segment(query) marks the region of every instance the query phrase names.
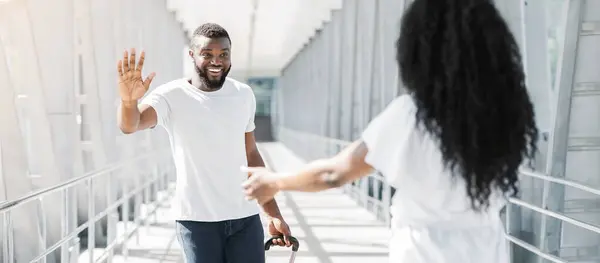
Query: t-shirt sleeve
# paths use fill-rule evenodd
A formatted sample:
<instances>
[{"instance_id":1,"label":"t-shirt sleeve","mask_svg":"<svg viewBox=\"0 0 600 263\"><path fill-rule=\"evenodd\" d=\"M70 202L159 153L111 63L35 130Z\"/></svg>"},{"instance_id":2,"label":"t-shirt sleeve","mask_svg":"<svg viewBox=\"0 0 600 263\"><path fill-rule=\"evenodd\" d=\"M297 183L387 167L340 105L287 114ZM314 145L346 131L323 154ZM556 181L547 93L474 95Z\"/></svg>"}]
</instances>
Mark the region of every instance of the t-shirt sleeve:
<instances>
[{"instance_id":1,"label":"t-shirt sleeve","mask_svg":"<svg viewBox=\"0 0 600 263\"><path fill-rule=\"evenodd\" d=\"M246 126L246 132L251 132L255 130L255 124L256 104L256 99L253 91L250 88L250 93L249 97L250 97L249 113L248 122Z\"/></svg>"},{"instance_id":2,"label":"t-shirt sleeve","mask_svg":"<svg viewBox=\"0 0 600 263\"><path fill-rule=\"evenodd\" d=\"M171 110L166 96L169 93L165 92L168 90L164 87L159 87L149 93L144 97L140 103L140 105L143 104L147 105L151 107L156 111L157 117L157 126L165 127L169 124Z\"/></svg>"},{"instance_id":3,"label":"t-shirt sleeve","mask_svg":"<svg viewBox=\"0 0 600 263\"><path fill-rule=\"evenodd\" d=\"M393 180L397 175L401 161L403 149L407 145L407 141L413 128L409 114L408 115L410 99L406 94L395 99L380 113L371 121L363 132L361 137L368 149L365 161L389 180Z\"/></svg>"}]
</instances>

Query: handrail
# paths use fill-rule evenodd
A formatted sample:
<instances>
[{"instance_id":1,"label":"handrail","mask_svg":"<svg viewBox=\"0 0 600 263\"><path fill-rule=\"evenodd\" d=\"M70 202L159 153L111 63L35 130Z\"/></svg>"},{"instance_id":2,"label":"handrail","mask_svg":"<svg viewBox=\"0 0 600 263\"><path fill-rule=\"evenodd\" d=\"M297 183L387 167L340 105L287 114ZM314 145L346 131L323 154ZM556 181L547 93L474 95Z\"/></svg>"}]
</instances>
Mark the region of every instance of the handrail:
<instances>
[{"instance_id":1,"label":"handrail","mask_svg":"<svg viewBox=\"0 0 600 263\"><path fill-rule=\"evenodd\" d=\"M556 212L534 205L516 198L509 198L509 201L514 204L533 210L540 213L563 221L585 229L596 233L600 234L600 227L595 226L588 223L583 222Z\"/></svg>"},{"instance_id":2,"label":"handrail","mask_svg":"<svg viewBox=\"0 0 600 263\"><path fill-rule=\"evenodd\" d=\"M533 171L522 169L518 172L522 175L548 181L566 186L572 187L592 194L600 196L600 189L595 188L587 186L573 180L565 179L563 178L553 177Z\"/></svg>"},{"instance_id":3,"label":"handrail","mask_svg":"<svg viewBox=\"0 0 600 263\"><path fill-rule=\"evenodd\" d=\"M508 201L513 204L535 211L539 213L574 225L598 234L600 234L600 227L572 218L560 213L552 211L548 209L540 207L516 198L509 198ZM575 188L595 195L600 196L600 189L594 188L572 180L561 178L553 177L533 171L525 169L520 169L519 172L520 175L547 181ZM547 260L557 263L569 263L567 261L545 252L510 234L506 234L506 239L516 245L530 252ZM323 136L301 131L294 130L283 127L279 127L280 131L288 132L307 136L321 140L327 143L330 143L341 146L347 145L351 142Z\"/></svg>"},{"instance_id":4,"label":"handrail","mask_svg":"<svg viewBox=\"0 0 600 263\"><path fill-rule=\"evenodd\" d=\"M62 183L33 192L16 199L0 203L0 215L2 215L6 238L3 247L3 261L11 262L15 259L13 253L14 245L13 228L11 214L14 208L32 201L42 201L44 196L57 192L62 193L63 209L61 217L61 223L62 233L56 242L49 246L43 245L42 249L31 262L38 262L58 249L61 249L61 257L63 262L71 261L70 257L78 257L80 249L76 249L75 255L67 251L72 247L77 247L79 242L77 237L83 230L88 229L88 246L89 262L96 262L100 260L95 258L93 251L95 247L95 226L96 222L116 211L119 206L123 206L123 215L125 227L125 233L121 236L115 237L111 244L108 244L101 258L110 261L117 245L122 245L126 255L127 248L125 242L138 231L142 221L147 223L148 217L157 211L158 205L151 211L145 213L145 217L135 217L133 230L127 231L127 224L129 216L129 205L128 200L135 198L136 206L141 206L142 202L139 198L145 192L145 203L150 203L149 196L152 192L158 193L162 184L166 182L169 173L159 173L161 162L157 163L155 175L139 185L122 193L118 199L106 204L106 208L101 211L96 211L95 207L94 178L102 176L108 176L108 185L105 190L110 196L112 192L111 179L111 172L127 166L132 165L141 160L158 158L165 150L156 150L111 165L85 174ZM68 205L70 201L69 194L72 188L83 183L89 184L90 189L87 194L88 202L88 218L86 222L70 226L71 216L75 216L76 212L70 212L67 207L76 208ZM46 219L42 216L42 240L46 240ZM109 221L108 228L116 231L116 221ZM165 198L151 202L155 204L161 204L166 200ZM173 166L169 165L169 172Z\"/></svg>"},{"instance_id":5,"label":"handrail","mask_svg":"<svg viewBox=\"0 0 600 263\"><path fill-rule=\"evenodd\" d=\"M132 159L115 164L92 171L80 176L59 184L39 190L33 192L11 201L7 201L0 204L0 214L6 211L10 210L28 202L44 196L76 185L82 181L89 179L92 179L98 176L121 168L131 162L133 162L150 157L151 156L157 154L157 152L150 152Z\"/></svg>"}]
</instances>

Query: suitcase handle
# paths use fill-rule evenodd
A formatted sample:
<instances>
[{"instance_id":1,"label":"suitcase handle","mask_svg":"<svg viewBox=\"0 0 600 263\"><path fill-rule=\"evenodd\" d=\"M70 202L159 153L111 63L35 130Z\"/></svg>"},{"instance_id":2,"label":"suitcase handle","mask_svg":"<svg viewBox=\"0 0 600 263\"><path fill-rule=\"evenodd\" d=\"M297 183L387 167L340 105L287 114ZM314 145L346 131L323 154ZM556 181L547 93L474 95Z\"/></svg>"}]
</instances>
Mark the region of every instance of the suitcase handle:
<instances>
[{"instance_id":1,"label":"suitcase handle","mask_svg":"<svg viewBox=\"0 0 600 263\"><path fill-rule=\"evenodd\" d=\"M293 252L297 252L299 248L299 242L296 238L292 236L288 236L288 240L292 243L292 250ZM268 240L265 243L265 249L266 251L270 249L271 246L273 246L273 240L276 239L283 239L283 236L275 236L273 237L272 237Z\"/></svg>"}]
</instances>

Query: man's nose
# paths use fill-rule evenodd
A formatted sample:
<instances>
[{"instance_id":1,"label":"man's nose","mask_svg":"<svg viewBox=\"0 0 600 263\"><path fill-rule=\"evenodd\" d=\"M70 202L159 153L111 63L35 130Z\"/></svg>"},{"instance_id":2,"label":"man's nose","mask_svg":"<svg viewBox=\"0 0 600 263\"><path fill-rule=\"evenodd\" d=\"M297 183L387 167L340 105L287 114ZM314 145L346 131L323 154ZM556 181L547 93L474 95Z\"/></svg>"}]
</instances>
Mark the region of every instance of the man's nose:
<instances>
[{"instance_id":1,"label":"man's nose","mask_svg":"<svg viewBox=\"0 0 600 263\"><path fill-rule=\"evenodd\" d=\"M222 65L222 61L221 59L217 57L218 58L215 58L211 59L210 63L213 65L218 66Z\"/></svg>"}]
</instances>

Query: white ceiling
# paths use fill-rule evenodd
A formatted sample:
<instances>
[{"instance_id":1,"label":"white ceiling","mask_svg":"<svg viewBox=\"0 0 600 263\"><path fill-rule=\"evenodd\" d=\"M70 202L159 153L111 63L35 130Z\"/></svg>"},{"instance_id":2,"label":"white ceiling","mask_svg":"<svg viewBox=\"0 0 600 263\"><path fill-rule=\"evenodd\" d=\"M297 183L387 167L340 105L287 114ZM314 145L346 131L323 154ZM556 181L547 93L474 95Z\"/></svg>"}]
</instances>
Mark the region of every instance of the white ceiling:
<instances>
[{"instance_id":1,"label":"white ceiling","mask_svg":"<svg viewBox=\"0 0 600 263\"><path fill-rule=\"evenodd\" d=\"M232 40L232 71L236 75L265 75L278 74L282 67L293 57L324 23L330 19L331 10L341 8L342 0L167 0L167 7L176 12L177 19L183 24L185 30L190 34L201 24L207 22L213 22L222 25L229 33ZM252 28L252 18L254 2L257 3L254 28Z\"/></svg>"}]
</instances>

